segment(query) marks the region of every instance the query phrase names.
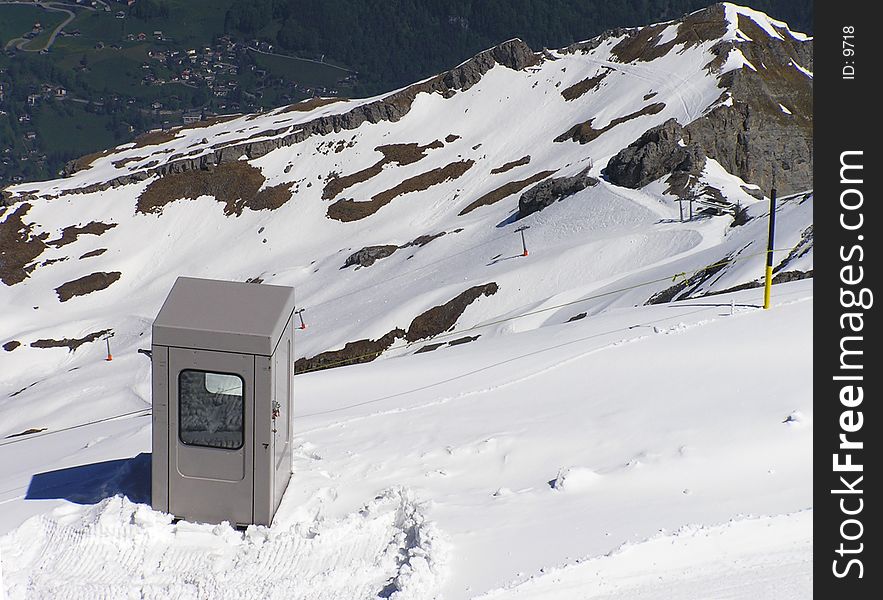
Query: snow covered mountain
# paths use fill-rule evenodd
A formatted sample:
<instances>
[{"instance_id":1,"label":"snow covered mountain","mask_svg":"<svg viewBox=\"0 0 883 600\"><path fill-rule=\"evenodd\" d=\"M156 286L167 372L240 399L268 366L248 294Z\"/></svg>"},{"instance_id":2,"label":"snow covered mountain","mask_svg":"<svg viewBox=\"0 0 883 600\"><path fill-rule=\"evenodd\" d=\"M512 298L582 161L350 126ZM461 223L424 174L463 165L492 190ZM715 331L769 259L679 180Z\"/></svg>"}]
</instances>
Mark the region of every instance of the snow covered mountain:
<instances>
[{"instance_id":1,"label":"snow covered mountain","mask_svg":"<svg viewBox=\"0 0 883 600\"><path fill-rule=\"evenodd\" d=\"M811 450L812 168L812 39L759 12L721 3L669 23L615 31L565 49L534 52L519 40L506 41L445 73L383 96L360 100L317 99L262 114L234 116L158 133L73 163L66 178L7 187L0 219L0 534L4 582L13 597L95 597L139 588L156 597L437 597L565 597L574 588L606 598L688 597L695 590L745 581L743 597L804 598L811 550ZM149 452L150 363L136 351L149 346L150 324L176 278L183 275L294 286L307 327L296 336L295 474L274 526L238 533L227 527L177 524L129 500L146 501L144 453ZM777 213L775 311L757 311L766 245L769 188L785 193ZM791 579L771 588L772 565ZM112 362L105 361L104 337L111 332Z\"/></svg>"}]
</instances>

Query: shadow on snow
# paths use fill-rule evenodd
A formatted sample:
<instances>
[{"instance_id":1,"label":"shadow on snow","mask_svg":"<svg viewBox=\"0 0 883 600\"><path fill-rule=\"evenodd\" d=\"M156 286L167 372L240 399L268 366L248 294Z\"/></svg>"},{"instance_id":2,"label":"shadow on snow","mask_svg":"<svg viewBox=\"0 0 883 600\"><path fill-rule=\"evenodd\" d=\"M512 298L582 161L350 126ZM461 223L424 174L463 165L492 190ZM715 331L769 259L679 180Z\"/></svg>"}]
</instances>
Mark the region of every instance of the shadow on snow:
<instances>
[{"instance_id":1,"label":"shadow on snow","mask_svg":"<svg viewBox=\"0 0 883 600\"><path fill-rule=\"evenodd\" d=\"M95 504L106 498L121 494L127 496L132 502L149 504L151 499L151 453L141 453L132 458L112 460L66 468L33 475L25 499L62 499L79 504Z\"/></svg>"}]
</instances>

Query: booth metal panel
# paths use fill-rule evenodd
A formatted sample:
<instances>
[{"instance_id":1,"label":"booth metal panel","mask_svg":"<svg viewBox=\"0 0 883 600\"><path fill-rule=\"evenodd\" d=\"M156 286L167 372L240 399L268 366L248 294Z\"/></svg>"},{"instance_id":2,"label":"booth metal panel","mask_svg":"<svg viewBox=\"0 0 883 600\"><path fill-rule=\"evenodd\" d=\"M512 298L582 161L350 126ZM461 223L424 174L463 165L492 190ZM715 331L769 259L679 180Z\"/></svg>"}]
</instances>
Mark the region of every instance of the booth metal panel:
<instances>
[{"instance_id":1,"label":"booth metal panel","mask_svg":"<svg viewBox=\"0 0 883 600\"><path fill-rule=\"evenodd\" d=\"M169 446L170 468L174 469L169 488L169 512L184 518L213 521L228 520L235 523L251 523L253 519L253 458L254 402L253 397L254 357L250 355L172 348L169 352L169 408ZM213 390L206 374L215 374L223 382L225 376L241 379L241 396L226 394L221 390ZM188 394L192 399L194 387L208 387L206 393L187 402ZM241 398L233 407L233 402L217 403L217 398Z\"/></svg>"},{"instance_id":2,"label":"booth metal panel","mask_svg":"<svg viewBox=\"0 0 883 600\"><path fill-rule=\"evenodd\" d=\"M178 278L153 325L153 507L193 521L270 524L291 476L291 432L293 381L293 288L187 278Z\"/></svg>"}]
</instances>

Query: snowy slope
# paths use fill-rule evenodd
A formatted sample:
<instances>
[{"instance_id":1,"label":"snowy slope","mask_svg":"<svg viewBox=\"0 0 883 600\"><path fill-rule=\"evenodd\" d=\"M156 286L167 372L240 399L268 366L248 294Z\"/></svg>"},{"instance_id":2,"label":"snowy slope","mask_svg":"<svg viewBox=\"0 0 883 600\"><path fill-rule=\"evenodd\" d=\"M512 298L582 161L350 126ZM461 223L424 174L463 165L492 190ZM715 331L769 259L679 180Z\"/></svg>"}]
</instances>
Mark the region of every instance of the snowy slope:
<instances>
[{"instance_id":1,"label":"snowy slope","mask_svg":"<svg viewBox=\"0 0 883 600\"><path fill-rule=\"evenodd\" d=\"M642 588L646 598L672 598L664 587L651 594L645 582L658 571L675 586L701 575L709 593L743 580L744 591L732 597L799 597L810 576L811 498L812 387L805 374L811 359L811 281L780 285L772 311L757 309L757 289L738 292L715 299L610 311L600 316L425 354L298 377L294 476L274 526L236 534L230 527L170 525L167 517L118 499L81 507L59 499L22 501L15 498L36 485L30 476L149 451L149 421L136 417L19 442L23 458L40 451L39 465L4 463L4 522L9 528L31 513L39 514L1 540L5 576L12 595L60 589L71 595L140 588L173 590L185 598L195 585L208 597L235 597L256 572L283 597L309 597L320 586L339 591L327 597L372 597L400 572L388 558L402 548L426 562L420 585L400 597L468 598L504 586L550 586L552 567L572 573L579 587L622 598ZM103 493L134 490L147 465L136 463L129 473L117 464L94 477L112 483ZM35 496L63 498L71 485L60 485ZM785 579L770 580L770 570L787 567ZM406 542L400 532L415 527L422 533ZM757 515L785 515L769 521L755 521ZM790 596L776 595L779 589L798 590Z\"/></svg>"},{"instance_id":2,"label":"snowy slope","mask_svg":"<svg viewBox=\"0 0 883 600\"><path fill-rule=\"evenodd\" d=\"M739 69L764 69L747 61L748 45L807 38L757 11L726 4L716 38L687 39L681 22L610 34L575 47L533 56L519 69L475 59L453 73L374 99L309 104L161 134L111 151L65 179L14 186L0 215L0 303L0 535L4 586L16 597L121 597L143 591L147 597L374 597L421 598L565 594L570 585L601 598L690 596L680 579L722 589L747 578L739 597L800 598L809 575L811 512L810 492L812 279L774 286L774 311L759 311L759 282L765 259L769 201L711 157L697 179L721 195L723 209L684 222L665 176L637 190L617 186L601 177L607 161L649 129L672 118L686 126L729 99L723 76ZM478 285L497 289L476 299L439 336L396 335L372 363L296 376L295 474L273 527L238 533L225 526L174 523L143 506L150 439L150 362L136 350L150 346L150 325L175 278L182 275L292 285L309 327L296 333L295 356L307 359L357 340L376 340ZM812 196L802 193L782 199L777 214L776 273L794 280L812 273ZM519 197L538 180L573 176L587 168L600 182L517 221ZM398 247L369 266L343 266L352 253L369 246ZM620 41L649 37L643 56L625 60ZM554 139L591 119L587 143ZM474 75L470 85L432 92L425 87ZM711 544L722 549L701 572L695 566ZM763 560L790 574L779 590ZM104 331L112 331L113 362L105 362ZM520 225L526 225L530 256L521 256ZM356 125L351 116L362 109L373 115ZM804 78L809 70L793 61L787 67ZM672 586L649 588L651 576Z\"/></svg>"}]
</instances>

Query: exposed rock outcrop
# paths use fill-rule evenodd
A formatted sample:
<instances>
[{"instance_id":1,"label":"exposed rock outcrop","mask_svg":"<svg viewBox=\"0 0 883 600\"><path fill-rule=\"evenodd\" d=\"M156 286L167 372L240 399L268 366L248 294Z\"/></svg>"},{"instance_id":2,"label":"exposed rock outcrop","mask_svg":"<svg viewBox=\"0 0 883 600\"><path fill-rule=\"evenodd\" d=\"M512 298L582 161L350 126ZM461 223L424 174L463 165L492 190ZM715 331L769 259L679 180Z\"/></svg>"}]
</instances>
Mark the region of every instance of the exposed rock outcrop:
<instances>
[{"instance_id":1,"label":"exposed rock outcrop","mask_svg":"<svg viewBox=\"0 0 883 600\"><path fill-rule=\"evenodd\" d=\"M556 202L573 195L582 190L598 184L598 180L588 175L590 167L571 177L551 178L539 183L522 194L519 201L518 219L539 211Z\"/></svg>"},{"instance_id":2,"label":"exposed rock outcrop","mask_svg":"<svg viewBox=\"0 0 883 600\"><path fill-rule=\"evenodd\" d=\"M348 257L341 268L345 268L350 266L357 265L363 267L368 267L374 264L378 260L390 256L400 247L396 245L377 245L375 246L367 246L355 252Z\"/></svg>"},{"instance_id":3,"label":"exposed rock outcrop","mask_svg":"<svg viewBox=\"0 0 883 600\"><path fill-rule=\"evenodd\" d=\"M737 27L751 42L721 41L710 49L717 56L705 67L713 72L719 70L733 51L738 50L750 64L726 73L720 78L721 98L716 106L678 131L670 122L660 136L669 132L685 140L695 164L702 154L714 159L728 171L768 192L775 182L778 191L784 195L812 188L813 152L812 72L813 64L813 41L798 39L781 30L779 37L770 36L751 19L739 14ZM683 42L717 39L723 32L724 14L723 5L715 5L695 15L704 14L703 22L689 28L690 17L679 27L676 39L662 46L654 45L661 31L646 27L642 33L633 33L615 48L621 53L620 59L646 59L671 50L667 46L679 40ZM664 161L661 154L648 145L645 135L609 161L605 174L612 182L629 187L640 187L667 173L666 168L677 159ZM682 173L695 173L689 165L683 165ZM677 158L687 158L680 151Z\"/></svg>"},{"instance_id":4,"label":"exposed rock outcrop","mask_svg":"<svg viewBox=\"0 0 883 600\"><path fill-rule=\"evenodd\" d=\"M443 231L435 234L428 234L422 235L407 243L402 245L397 245L393 244L366 246L350 255L345 262L341 269L351 266L364 267L368 267L374 264L378 260L390 256L398 250L413 247L422 247L437 239L450 233L458 233L464 230L461 227L450 232Z\"/></svg>"},{"instance_id":5,"label":"exposed rock outcrop","mask_svg":"<svg viewBox=\"0 0 883 600\"><path fill-rule=\"evenodd\" d=\"M688 124L686 128L692 141L700 145L708 156L714 158L729 172L759 186L768 194L774 179L780 194L796 193L813 187L813 159L812 80L787 62L777 65L771 56L764 58L763 49L771 50L784 44L746 45L740 47L749 59L765 66L756 72L746 69L734 70L723 77L722 84L727 86L733 100L731 106L719 105L703 117ZM794 61L805 60L812 65L812 58L802 58L809 41L795 46ZM783 106L791 113L781 110Z\"/></svg>"},{"instance_id":6,"label":"exposed rock outcrop","mask_svg":"<svg viewBox=\"0 0 883 600\"><path fill-rule=\"evenodd\" d=\"M462 216L480 207L489 205L497 202L520 191L526 187L539 181L553 174L556 171L550 170L546 170L534 174L530 177L520 180L511 181L491 191L486 193L468 205L460 211L459 216Z\"/></svg>"},{"instance_id":7,"label":"exposed rock outcrop","mask_svg":"<svg viewBox=\"0 0 883 600\"><path fill-rule=\"evenodd\" d=\"M605 176L611 183L631 188L642 187L670 173L700 174L705 164L706 155L700 144L688 142L689 133L673 118L648 130L637 140L611 158L603 172Z\"/></svg>"}]
</instances>

